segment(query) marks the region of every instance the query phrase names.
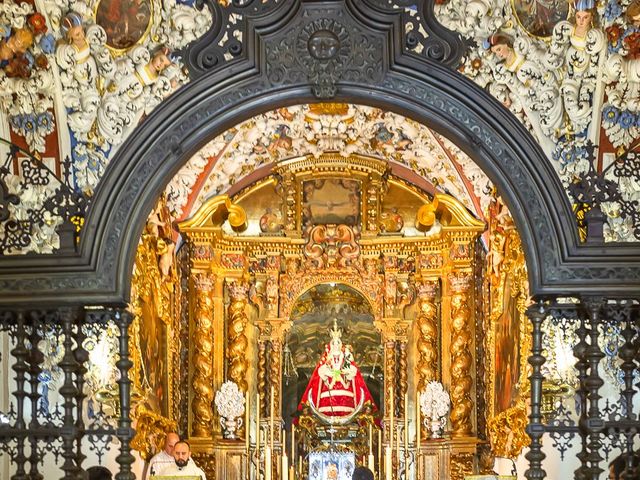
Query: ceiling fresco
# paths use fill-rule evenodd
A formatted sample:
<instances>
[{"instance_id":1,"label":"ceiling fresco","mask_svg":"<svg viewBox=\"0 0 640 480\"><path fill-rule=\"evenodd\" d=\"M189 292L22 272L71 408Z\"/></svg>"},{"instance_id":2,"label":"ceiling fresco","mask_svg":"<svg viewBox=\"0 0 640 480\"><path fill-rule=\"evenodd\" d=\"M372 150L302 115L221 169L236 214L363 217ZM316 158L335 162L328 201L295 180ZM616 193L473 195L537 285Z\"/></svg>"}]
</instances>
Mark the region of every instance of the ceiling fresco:
<instances>
[{"instance_id":1,"label":"ceiling fresco","mask_svg":"<svg viewBox=\"0 0 640 480\"><path fill-rule=\"evenodd\" d=\"M440 22L473 42L459 71L493 95L528 128L544 150L568 191L577 178L593 171L617 185L621 197L603 205L609 221L605 228L606 241L637 241L640 234L636 219L640 194L637 151L640 141L640 0L549 0L438 0L434 12ZM10 0L0 3L0 137L38 155L60 179L65 176L64 159L69 158L69 181L71 188L90 196L113 155L134 129L158 105L189 80L179 53L189 42L204 35L212 21L208 9L198 10L192 0L42 0ZM324 112L303 105L269 112L241 124L214 139L186 164L166 190L175 215L182 218L207 199L249 174L253 169L296 156L331 151L377 156L414 171L440 191L452 194L480 218L486 210L491 186L476 165L450 141L401 116L353 104L344 111ZM22 172L16 161L6 173L8 188L27 199L18 206L9 206L11 218L19 220L48 196L47 186L21 186ZM49 252L57 246L56 219L49 219L36 228L32 240L22 251ZM420 14L414 6L405 7L405 31L424 37ZM233 39L223 38L220 42L242 41L242 29L233 29ZM412 52L421 55L423 48L419 40ZM8 149L0 143L3 159Z\"/></svg>"}]
</instances>

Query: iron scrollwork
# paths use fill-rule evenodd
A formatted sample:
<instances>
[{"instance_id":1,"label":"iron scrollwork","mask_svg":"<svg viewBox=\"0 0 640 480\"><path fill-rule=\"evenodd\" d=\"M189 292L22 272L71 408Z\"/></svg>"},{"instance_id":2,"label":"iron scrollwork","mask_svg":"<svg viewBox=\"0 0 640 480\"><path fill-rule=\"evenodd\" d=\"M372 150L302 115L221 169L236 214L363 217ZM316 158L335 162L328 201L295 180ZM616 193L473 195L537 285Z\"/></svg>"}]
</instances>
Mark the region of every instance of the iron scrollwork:
<instances>
[{"instance_id":1,"label":"iron scrollwork","mask_svg":"<svg viewBox=\"0 0 640 480\"><path fill-rule=\"evenodd\" d=\"M82 192L74 190L71 185L71 161L67 158L62 164L62 178L58 178L54 172L38 158L29 152L8 141L0 139L9 146L6 158L0 170L0 254L23 253L31 248L38 229L54 223L60 244L52 249L62 253L75 253L79 230L83 222L88 205L88 197ZM20 175L15 175L12 171L18 164ZM31 197L37 197L33 201L24 202Z\"/></svg>"}]
</instances>

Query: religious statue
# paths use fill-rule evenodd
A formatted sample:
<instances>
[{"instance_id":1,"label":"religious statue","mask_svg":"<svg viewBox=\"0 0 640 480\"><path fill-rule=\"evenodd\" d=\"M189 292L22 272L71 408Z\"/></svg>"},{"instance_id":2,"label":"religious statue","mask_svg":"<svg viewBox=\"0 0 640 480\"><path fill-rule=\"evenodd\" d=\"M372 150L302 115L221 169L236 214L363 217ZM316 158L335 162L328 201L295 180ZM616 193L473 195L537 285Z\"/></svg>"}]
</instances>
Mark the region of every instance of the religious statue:
<instances>
[{"instance_id":1,"label":"religious statue","mask_svg":"<svg viewBox=\"0 0 640 480\"><path fill-rule=\"evenodd\" d=\"M601 62L604 58L606 43L606 38L603 31L595 26L596 14L594 0L578 0L575 5L575 14L574 21L560 21L554 28L549 53L546 57L547 67L551 70L565 69L560 90L565 110L571 122L573 132L583 132L591 123L593 111L593 95L596 88L597 78ZM599 126L599 121L591 124Z\"/></svg>"},{"instance_id":2,"label":"religious statue","mask_svg":"<svg viewBox=\"0 0 640 480\"><path fill-rule=\"evenodd\" d=\"M334 320L333 328L330 333L331 339L315 369L298 407L298 411L304 411L307 406L311 407L312 411L322 417L337 417L350 418L357 414L366 403L372 405L374 412L377 408L367 386L354 359L351 347L343 344L341 339L342 333L337 326L338 321Z\"/></svg>"}]
</instances>

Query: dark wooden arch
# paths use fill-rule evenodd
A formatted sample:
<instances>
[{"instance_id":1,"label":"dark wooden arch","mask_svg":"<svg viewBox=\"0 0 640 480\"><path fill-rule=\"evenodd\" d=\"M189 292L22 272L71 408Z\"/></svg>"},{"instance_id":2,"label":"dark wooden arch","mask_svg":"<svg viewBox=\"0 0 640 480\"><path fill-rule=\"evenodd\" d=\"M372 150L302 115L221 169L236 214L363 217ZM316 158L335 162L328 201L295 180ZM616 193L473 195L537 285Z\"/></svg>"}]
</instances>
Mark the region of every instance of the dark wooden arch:
<instances>
[{"instance_id":1,"label":"dark wooden arch","mask_svg":"<svg viewBox=\"0 0 640 480\"><path fill-rule=\"evenodd\" d=\"M291 0L245 13L244 44L216 44L225 31L223 9L211 6L220 15L209 36L189 50L185 57L196 80L171 96L138 127L111 161L96 191L82 235L79 254L0 258L0 304L7 305L124 304L129 296L131 272L137 243L148 215L165 186L187 160L210 139L245 119L281 106L320 101L339 101L380 107L412 118L447 136L473 158L497 186L509 206L525 246L532 294L600 294L613 296L636 294L640 285L640 249L635 244L580 245L570 203L550 162L521 123L491 96L449 67L464 53L464 43L457 36L431 30L422 56L411 51L415 39L405 35L406 14L382 8L383 1L306 2ZM314 50L308 39L313 36L338 40L326 49ZM224 61L223 49L237 56ZM427 14L433 10L433 0L424 7Z\"/></svg>"}]
</instances>

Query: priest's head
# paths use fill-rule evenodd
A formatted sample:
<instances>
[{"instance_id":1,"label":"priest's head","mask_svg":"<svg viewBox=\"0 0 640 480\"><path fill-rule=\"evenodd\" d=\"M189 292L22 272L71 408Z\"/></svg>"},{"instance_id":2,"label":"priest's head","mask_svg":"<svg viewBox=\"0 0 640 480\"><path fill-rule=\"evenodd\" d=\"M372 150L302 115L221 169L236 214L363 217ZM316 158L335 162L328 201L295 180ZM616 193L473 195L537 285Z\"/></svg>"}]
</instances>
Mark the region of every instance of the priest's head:
<instances>
[{"instance_id":1,"label":"priest's head","mask_svg":"<svg viewBox=\"0 0 640 480\"><path fill-rule=\"evenodd\" d=\"M178 441L175 445L173 453L176 465L181 468L186 466L190 458L190 447L188 442L184 441Z\"/></svg>"},{"instance_id":2,"label":"priest's head","mask_svg":"<svg viewBox=\"0 0 640 480\"><path fill-rule=\"evenodd\" d=\"M356 468L353 472L352 476L352 480L374 480L374 476L372 472L367 467L361 466Z\"/></svg>"},{"instance_id":3,"label":"priest's head","mask_svg":"<svg viewBox=\"0 0 640 480\"><path fill-rule=\"evenodd\" d=\"M174 449L175 445L179 442L180 439L177 433L174 432L170 432L166 435L163 449L168 455L173 456Z\"/></svg>"}]
</instances>

